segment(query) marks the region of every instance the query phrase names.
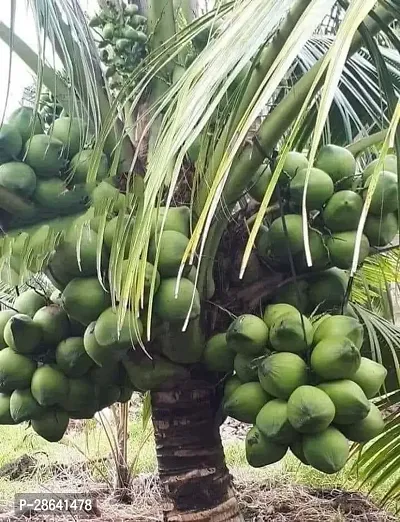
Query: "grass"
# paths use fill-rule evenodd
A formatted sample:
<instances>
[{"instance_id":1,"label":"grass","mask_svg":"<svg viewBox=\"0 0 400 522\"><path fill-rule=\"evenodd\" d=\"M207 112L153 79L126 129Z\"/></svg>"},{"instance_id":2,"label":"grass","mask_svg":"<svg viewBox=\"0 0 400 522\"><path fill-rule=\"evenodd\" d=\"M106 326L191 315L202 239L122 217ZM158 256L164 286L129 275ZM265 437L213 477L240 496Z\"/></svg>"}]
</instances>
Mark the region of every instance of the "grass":
<instances>
[{"instance_id":1,"label":"grass","mask_svg":"<svg viewBox=\"0 0 400 522\"><path fill-rule=\"evenodd\" d=\"M92 489L98 483L112 482L114 468L109 459L110 447L104 430L97 421L86 421L78 428L70 430L60 443L49 443L34 433L32 429L25 426L0 426L0 468L25 454L32 456L36 462L28 475L15 480L0 476L0 505L9 505L15 493L43 491L47 486L54 488L54 478L58 473L57 487L64 488L71 480L75 487L88 488ZM245 460L244 442L239 440L230 440L225 443L226 464L236 477L267 485L280 484L288 487L305 486L326 490L358 490L356 476L352 473L350 465L336 475L326 475L302 464L289 452L284 459L276 464L260 469L251 469ZM150 426L144 435L141 419L138 415L130 420L128 443L129 464L133 466L135 474L150 474L156 471L156 458L154 442ZM379 497L382 492L378 490L373 495ZM369 487L360 488L366 493Z\"/></svg>"}]
</instances>

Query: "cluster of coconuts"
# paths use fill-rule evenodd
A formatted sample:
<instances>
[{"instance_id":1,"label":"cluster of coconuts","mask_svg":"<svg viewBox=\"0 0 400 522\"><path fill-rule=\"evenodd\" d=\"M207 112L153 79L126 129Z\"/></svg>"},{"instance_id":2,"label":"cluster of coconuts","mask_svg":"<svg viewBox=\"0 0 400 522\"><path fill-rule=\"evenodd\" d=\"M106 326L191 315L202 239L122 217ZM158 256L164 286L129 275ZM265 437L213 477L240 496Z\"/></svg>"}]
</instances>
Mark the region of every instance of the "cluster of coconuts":
<instances>
[{"instance_id":1,"label":"cluster of coconuts","mask_svg":"<svg viewBox=\"0 0 400 522\"><path fill-rule=\"evenodd\" d=\"M46 134L43 129L40 118L30 107L19 107L0 128L0 185L16 195L31 203L31 217L37 215L66 215L84 209L89 200L88 192L87 177L94 153L94 149L85 146L89 138L86 123L75 117L61 117L55 120ZM102 152L96 172L96 180L101 180L108 176L109 165L107 156Z\"/></svg>"},{"instance_id":2,"label":"cluster of coconuts","mask_svg":"<svg viewBox=\"0 0 400 522\"><path fill-rule=\"evenodd\" d=\"M309 243L314 270L323 270L330 267L349 269L352 263L357 229L367 191L377 160L369 164L362 173L357 171L357 163L350 151L336 145L331 144L321 147L309 176L306 200L306 204L309 215ZM283 216L279 212L272 214L259 233L257 244L259 254L279 266L288 267L290 256L298 273L307 270L304 248L301 207L308 165L306 156L296 151L290 151L287 156L274 196L276 202L279 190L283 207ZM398 207L397 190L397 160L395 156L388 155L380 172L378 183L373 195L360 246L359 263L363 262L370 252L371 247L381 247L390 243L396 235L398 229L396 212ZM271 170L267 165L263 165L253 178L249 191L251 196L258 201L262 200L272 175Z\"/></svg>"},{"instance_id":3,"label":"cluster of coconuts","mask_svg":"<svg viewBox=\"0 0 400 522\"><path fill-rule=\"evenodd\" d=\"M354 317L326 314L313 321L291 305L273 304L266 307L263 318L248 314L237 317L225 332L214 335L207 343L203 359L209 370L231 374L225 381L223 407L226 415L253 425L246 436L246 456L250 466L259 467L279 461L290 449L299 460L325 473L335 473L344 466L349 454L349 440L362 443L372 440L384 430L384 423L381 413L371 400L381 389L387 374L383 366L360 353L363 340L363 327Z\"/></svg>"},{"instance_id":4,"label":"cluster of coconuts","mask_svg":"<svg viewBox=\"0 0 400 522\"><path fill-rule=\"evenodd\" d=\"M146 55L147 35L147 18L139 14L139 7L134 3L122 4L122 8L118 9L114 3L109 2L107 7L103 9L89 21L89 25L96 30L101 38L98 44L100 51L100 57L106 68L105 76L110 79L110 88L115 89L121 87L125 78L132 73Z\"/></svg>"}]
</instances>

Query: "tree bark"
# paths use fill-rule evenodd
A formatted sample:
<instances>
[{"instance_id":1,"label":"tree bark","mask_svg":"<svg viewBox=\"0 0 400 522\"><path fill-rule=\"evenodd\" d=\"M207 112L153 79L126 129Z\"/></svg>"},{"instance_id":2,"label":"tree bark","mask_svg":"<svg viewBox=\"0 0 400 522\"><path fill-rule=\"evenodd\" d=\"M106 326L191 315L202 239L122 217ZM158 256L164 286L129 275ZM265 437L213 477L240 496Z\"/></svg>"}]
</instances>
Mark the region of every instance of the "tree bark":
<instances>
[{"instance_id":1,"label":"tree bark","mask_svg":"<svg viewBox=\"0 0 400 522\"><path fill-rule=\"evenodd\" d=\"M216 419L216 405L215 388L210 384L203 381L191 380L177 388L154 392L151 397L152 403L152 414L155 436L159 474L164 496L163 508L164 522L243 522L233 488L230 474L226 466L219 430L219 424Z\"/></svg>"}]
</instances>

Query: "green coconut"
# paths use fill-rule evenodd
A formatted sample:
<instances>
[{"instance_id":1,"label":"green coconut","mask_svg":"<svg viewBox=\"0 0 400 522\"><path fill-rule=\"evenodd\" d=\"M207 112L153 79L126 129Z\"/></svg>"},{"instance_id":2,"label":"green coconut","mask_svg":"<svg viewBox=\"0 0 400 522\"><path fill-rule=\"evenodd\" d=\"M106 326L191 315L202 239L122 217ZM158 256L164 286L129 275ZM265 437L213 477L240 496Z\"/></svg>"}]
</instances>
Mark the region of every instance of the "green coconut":
<instances>
[{"instance_id":1,"label":"green coconut","mask_svg":"<svg viewBox=\"0 0 400 522\"><path fill-rule=\"evenodd\" d=\"M287 446L278 444L267 440L262 434L257 426L253 426L246 435L245 446L246 459L249 465L255 468L261 467L275 463L282 459L285 455L287 451Z\"/></svg>"},{"instance_id":2,"label":"green coconut","mask_svg":"<svg viewBox=\"0 0 400 522\"><path fill-rule=\"evenodd\" d=\"M143 326L139 318L135 322L129 311L126 312L122 326L119 326L119 319L117 311L110 307L103 311L96 321L94 332L95 338L98 344L115 352L117 357L125 354L127 350L138 343L143 333Z\"/></svg>"},{"instance_id":3,"label":"green coconut","mask_svg":"<svg viewBox=\"0 0 400 522\"><path fill-rule=\"evenodd\" d=\"M299 311L295 306L291 304L281 303L269 305L265 308L263 319L266 324L270 329L280 316L285 315L289 313L292 313L299 316Z\"/></svg>"},{"instance_id":4,"label":"green coconut","mask_svg":"<svg viewBox=\"0 0 400 522\"><path fill-rule=\"evenodd\" d=\"M7 123L3 123L0 127L0 163L4 163L12 160L16 158L19 154L22 148L22 137L18 130L14 125Z\"/></svg>"},{"instance_id":5,"label":"green coconut","mask_svg":"<svg viewBox=\"0 0 400 522\"><path fill-rule=\"evenodd\" d=\"M398 233L398 221L396 213L387 213L388 214L379 217L372 214L368 214L366 220L363 233L364 232L369 241L370 245L380 247L391 243Z\"/></svg>"},{"instance_id":6,"label":"green coconut","mask_svg":"<svg viewBox=\"0 0 400 522\"><path fill-rule=\"evenodd\" d=\"M286 401L279 399L273 399L263 406L259 412L256 419L256 425L263 435L270 441L280 444L285 445L293 443L299 436L291 424L288 419L288 404Z\"/></svg>"},{"instance_id":7,"label":"green coconut","mask_svg":"<svg viewBox=\"0 0 400 522\"><path fill-rule=\"evenodd\" d=\"M225 401L242 383L237 375L234 375L226 379L224 386L224 393L223 395Z\"/></svg>"},{"instance_id":8,"label":"green coconut","mask_svg":"<svg viewBox=\"0 0 400 522\"><path fill-rule=\"evenodd\" d=\"M316 344L323 340L324 340L334 337L347 337L357 348L361 349L362 343L363 343L364 333L363 327L358 320L353 317L342 315L335 315L327 318L322 322L317 325L314 325L314 344Z\"/></svg>"},{"instance_id":9,"label":"green coconut","mask_svg":"<svg viewBox=\"0 0 400 522\"><path fill-rule=\"evenodd\" d=\"M114 248L118 253L122 247L122 238L115 242L117 227L119 220L118 216L109 221L106 225L103 238L104 243L110 251ZM124 227L127 228L126 235L126 241L124 247L124 258L128 258L131 244L133 229L133 221L128 227L128 216L124 216Z\"/></svg>"},{"instance_id":10,"label":"green coconut","mask_svg":"<svg viewBox=\"0 0 400 522\"><path fill-rule=\"evenodd\" d=\"M119 366L118 361L114 360L109 362L101 367L97 366L93 366L88 372L87 376L95 386L99 387L103 386L107 386L112 384L118 381L119 373Z\"/></svg>"},{"instance_id":11,"label":"green coconut","mask_svg":"<svg viewBox=\"0 0 400 522\"><path fill-rule=\"evenodd\" d=\"M247 382L240 386L227 397L223 407L226 414L231 417L239 421L254 424L256 421L256 417L261 409L271 398L265 391L258 382Z\"/></svg>"},{"instance_id":12,"label":"green coconut","mask_svg":"<svg viewBox=\"0 0 400 522\"><path fill-rule=\"evenodd\" d=\"M184 321L189 313L189 319L194 319L200 315L200 297L198 292L192 282L185 278L181 278L177 289L177 278L162 279L157 293L154 298L154 311L158 317L166 321Z\"/></svg>"},{"instance_id":13,"label":"green coconut","mask_svg":"<svg viewBox=\"0 0 400 522\"><path fill-rule=\"evenodd\" d=\"M144 304L148 303L150 296L150 292L155 268L150 262L146 262L145 268L144 281L144 295L143 293ZM130 275L129 268L129 259L124 259L121 265L121 283L120 290L122 291L127 280ZM155 293L157 292L160 285L161 280L160 275L158 271L156 271L155 279L154 292ZM135 284L135 280L133 280L131 284Z\"/></svg>"},{"instance_id":14,"label":"green coconut","mask_svg":"<svg viewBox=\"0 0 400 522\"><path fill-rule=\"evenodd\" d=\"M47 209L58 209L60 206L60 201L67 190L66 184L61 179L57 178L53 178L49 179L38 179L35 190L33 194L33 200L39 205Z\"/></svg>"},{"instance_id":15,"label":"green coconut","mask_svg":"<svg viewBox=\"0 0 400 522\"><path fill-rule=\"evenodd\" d=\"M192 364L199 361L202 357L205 345L205 337L198 317L188 323L187 329L183 332L181 323L164 323L164 330L160 338L161 353L173 362L181 364ZM232 366L231 371L233 368L233 358L234 354L232 354Z\"/></svg>"},{"instance_id":16,"label":"green coconut","mask_svg":"<svg viewBox=\"0 0 400 522\"><path fill-rule=\"evenodd\" d=\"M62 340L68 337L70 325L67 314L60 306L52 304L41 308L36 312L33 318L34 322L41 326L43 343L48 346L56 346Z\"/></svg>"},{"instance_id":17,"label":"green coconut","mask_svg":"<svg viewBox=\"0 0 400 522\"><path fill-rule=\"evenodd\" d=\"M156 236L150 244L148 255L149 260L154 266L156 259L157 249L159 249L159 255L157 263L157 269L162 277L164 278L177 276L185 251L189 242L188 238L179 232L168 230L162 233L161 238Z\"/></svg>"},{"instance_id":18,"label":"green coconut","mask_svg":"<svg viewBox=\"0 0 400 522\"><path fill-rule=\"evenodd\" d=\"M354 157L350 151L343 147L331 144L321 147L316 159L315 166L329 174L335 184L338 184L342 188L351 188L356 171L356 162Z\"/></svg>"},{"instance_id":19,"label":"green coconut","mask_svg":"<svg viewBox=\"0 0 400 522\"><path fill-rule=\"evenodd\" d=\"M30 166L25 163L17 161L12 161L0 165L0 185L10 191L22 197L29 198L35 190L36 184L36 176L34 171Z\"/></svg>"},{"instance_id":20,"label":"green coconut","mask_svg":"<svg viewBox=\"0 0 400 522\"><path fill-rule=\"evenodd\" d=\"M177 207L170 207L167 209L164 207L160 207L157 214L154 215L152 229L152 235L160 231L165 214L166 212L166 216L163 231L173 231L178 232L189 238L190 233L190 209L185 206L181 206Z\"/></svg>"},{"instance_id":21,"label":"green coconut","mask_svg":"<svg viewBox=\"0 0 400 522\"><path fill-rule=\"evenodd\" d=\"M106 292L96 276L91 278L77 278L70 281L62 293L62 304L64 309L70 317L86 326L90 323L98 318L102 312L110 306L111 302L110 294Z\"/></svg>"},{"instance_id":22,"label":"green coconut","mask_svg":"<svg viewBox=\"0 0 400 522\"><path fill-rule=\"evenodd\" d=\"M11 425L15 424L15 422L11 415L10 408L10 395L6 394L0 393L0 425Z\"/></svg>"},{"instance_id":23,"label":"green coconut","mask_svg":"<svg viewBox=\"0 0 400 522\"><path fill-rule=\"evenodd\" d=\"M261 386L271 395L277 398L288 399L295 389L308 383L308 372L306 364L303 359L294 353L286 352L279 353L275 353L263 359L258 368L258 375Z\"/></svg>"},{"instance_id":24,"label":"green coconut","mask_svg":"<svg viewBox=\"0 0 400 522\"><path fill-rule=\"evenodd\" d=\"M290 180L294 178L299 171L308 167L308 161L305 155L296 151L289 151L285 159L282 172L279 177L279 183L282 185L286 185Z\"/></svg>"},{"instance_id":25,"label":"green coconut","mask_svg":"<svg viewBox=\"0 0 400 522\"><path fill-rule=\"evenodd\" d=\"M55 120L50 131L53 137L61 141L64 147L66 155L71 159L76 155L83 146L86 138L87 127L84 121L78 118L63 117Z\"/></svg>"},{"instance_id":26,"label":"green coconut","mask_svg":"<svg viewBox=\"0 0 400 522\"><path fill-rule=\"evenodd\" d=\"M135 388L142 391L155 390L159 389L161 386L166 387L171 384L175 385L181 381L186 381L189 377L189 371L180 365L167 360L158 356L154 356L152 360L147 357L142 358L139 362L133 362L126 357L122 362L132 384Z\"/></svg>"},{"instance_id":27,"label":"green coconut","mask_svg":"<svg viewBox=\"0 0 400 522\"><path fill-rule=\"evenodd\" d=\"M63 408L70 414L76 414L83 413L90 418L94 415L98 408L98 404L96 394L96 387L90 379L86 378L70 378L68 381L68 394L63 402Z\"/></svg>"},{"instance_id":28,"label":"green coconut","mask_svg":"<svg viewBox=\"0 0 400 522\"><path fill-rule=\"evenodd\" d=\"M39 114L37 112L35 113L34 109L30 107L22 106L11 113L8 121L13 127L17 129L21 136L23 143L24 143L33 135L39 134L43 133L43 129Z\"/></svg>"},{"instance_id":29,"label":"green coconut","mask_svg":"<svg viewBox=\"0 0 400 522\"><path fill-rule=\"evenodd\" d=\"M253 362L254 358L252 355L247 355L239 353L235 356L234 361L234 370L241 382L246 383L244 382L258 381L257 367L255 367Z\"/></svg>"},{"instance_id":30,"label":"green coconut","mask_svg":"<svg viewBox=\"0 0 400 522\"><path fill-rule=\"evenodd\" d=\"M389 171L397 174L397 157L393 154L388 154L384 159L381 167L380 168L380 172L385 171ZM364 182L373 174L376 167L379 162L379 157L368 164L362 173L362 177Z\"/></svg>"},{"instance_id":31,"label":"green coconut","mask_svg":"<svg viewBox=\"0 0 400 522\"><path fill-rule=\"evenodd\" d=\"M227 344L226 333L218 333L211 337L206 344L203 355L203 360L204 364L209 371L222 372L233 372L235 353Z\"/></svg>"},{"instance_id":32,"label":"green coconut","mask_svg":"<svg viewBox=\"0 0 400 522\"><path fill-rule=\"evenodd\" d=\"M359 350L349 338L344 337L336 337L326 338L319 342L314 348L311 355L311 369L316 373L318 377L324 380L348 379L353 377L360 365L361 357Z\"/></svg>"},{"instance_id":33,"label":"green coconut","mask_svg":"<svg viewBox=\"0 0 400 522\"><path fill-rule=\"evenodd\" d=\"M287 258L289 250L293 256L304 250L304 242L303 233L302 216L295 214L288 214L283 218L287 229L285 230L283 219L280 217L274 220L268 230L268 235L270 247L270 250L273 256L279 258Z\"/></svg>"},{"instance_id":34,"label":"green coconut","mask_svg":"<svg viewBox=\"0 0 400 522\"><path fill-rule=\"evenodd\" d=\"M343 379L319 384L318 388L328 394L335 406L335 412L336 410L334 421L337 424L352 424L365 418L368 414L370 410L370 404L361 387L351 380Z\"/></svg>"},{"instance_id":35,"label":"green coconut","mask_svg":"<svg viewBox=\"0 0 400 522\"><path fill-rule=\"evenodd\" d=\"M95 337L94 331L95 329L96 321L92 321L87 327L85 331L83 339L84 343L84 347L87 353L92 360L100 367L105 366L111 362L115 362L120 357L121 353L117 350L114 349L114 345L102 345L98 343Z\"/></svg>"},{"instance_id":36,"label":"green coconut","mask_svg":"<svg viewBox=\"0 0 400 522\"><path fill-rule=\"evenodd\" d=\"M36 401L42 406L49 407L47 406L62 405L68 394L68 380L64 373L52 365L44 365L38 368L37 368L33 375L31 385L31 392Z\"/></svg>"},{"instance_id":37,"label":"green coconut","mask_svg":"<svg viewBox=\"0 0 400 522\"><path fill-rule=\"evenodd\" d=\"M255 356L263 354L265 352L268 339L268 327L262 319L254 315L249 314L245 314L236 318L229 327L226 333L226 338L229 348L236 353L241 353Z\"/></svg>"},{"instance_id":38,"label":"green coconut","mask_svg":"<svg viewBox=\"0 0 400 522\"><path fill-rule=\"evenodd\" d=\"M311 344L313 339L313 328L311 322L304 316L299 313L295 314L291 312L279 316L272 325L270 330L269 341L275 351L299 353L306 351Z\"/></svg>"},{"instance_id":39,"label":"green coconut","mask_svg":"<svg viewBox=\"0 0 400 522\"><path fill-rule=\"evenodd\" d=\"M341 190L332 195L325 207L322 214L325 225L333 232L339 232L355 230L357 228L360 218L363 206L363 201L361 196L355 192L350 190Z\"/></svg>"},{"instance_id":40,"label":"green coconut","mask_svg":"<svg viewBox=\"0 0 400 522\"><path fill-rule=\"evenodd\" d=\"M353 259L356 239L356 231L348 231L346 232L339 232L327 239L327 245L332 263L339 268L347 269L351 267ZM363 233L361 240L358 263L361 264L369 254L370 250L370 246L367 238Z\"/></svg>"},{"instance_id":41,"label":"green coconut","mask_svg":"<svg viewBox=\"0 0 400 522\"><path fill-rule=\"evenodd\" d=\"M250 196L258 202L262 201L271 180L272 174L270 167L263 164L259 168L256 172L251 181L249 191ZM276 199L276 192L273 193L274 198L271 199Z\"/></svg>"},{"instance_id":42,"label":"green coconut","mask_svg":"<svg viewBox=\"0 0 400 522\"><path fill-rule=\"evenodd\" d=\"M45 411L41 405L35 400L31 392L30 387L26 389L16 390L11 394L10 401L10 413L12 418L14 422L18 423L29 420L39 418Z\"/></svg>"},{"instance_id":43,"label":"green coconut","mask_svg":"<svg viewBox=\"0 0 400 522\"><path fill-rule=\"evenodd\" d=\"M297 285L294 283L289 283L285 285L278 289L274 297L274 303L279 304L290 304L303 314L308 310L308 299L307 295L308 291L308 282L304 280L298 280Z\"/></svg>"},{"instance_id":44,"label":"green coconut","mask_svg":"<svg viewBox=\"0 0 400 522\"><path fill-rule=\"evenodd\" d=\"M98 409L101 410L109 407L119 401L121 393L120 389L116 384L112 384L105 387L99 387L97 395L98 405Z\"/></svg>"},{"instance_id":45,"label":"green coconut","mask_svg":"<svg viewBox=\"0 0 400 522\"><path fill-rule=\"evenodd\" d=\"M294 456L299 460L305 465L309 465L304 454L303 447L302 438L297 440L290 445L290 449Z\"/></svg>"},{"instance_id":46,"label":"green coconut","mask_svg":"<svg viewBox=\"0 0 400 522\"><path fill-rule=\"evenodd\" d=\"M334 418L335 414L335 407L329 396L321 390L313 386L303 385L294 390L290 396L288 401L287 410L288 420L295 430L301 433L315 433L323 431L330 425Z\"/></svg>"},{"instance_id":47,"label":"green coconut","mask_svg":"<svg viewBox=\"0 0 400 522\"><path fill-rule=\"evenodd\" d=\"M367 416L363 419L353 424L344 425L340 426L340 430L349 440L360 443L367 442L373 439L383 432L385 425L383 417L379 409L373 404L371 404L371 408Z\"/></svg>"},{"instance_id":48,"label":"green coconut","mask_svg":"<svg viewBox=\"0 0 400 522\"><path fill-rule=\"evenodd\" d=\"M47 305L47 298L43 295L37 291L33 289L28 289L19 295L14 302L13 307L21 314L25 314L33 318L36 312L42 307Z\"/></svg>"},{"instance_id":49,"label":"green coconut","mask_svg":"<svg viewBox=\"0 0 400 522\"><path fill-rule=\"evenodd\" d=\"M54 136L50 136L43 134L38 134L33 136L25 143L24 150L24 160L29 166L33 168L37 176L41 178L56 176L65 164L65 159L63 155L63 143Z\"/></svg>"},{"instance_id":50,"label":"green coconut","mask_svg":"<svg viewBox=\"0 0 400 522\"><path fill-rule=\"evenodd\" d=\"M23 314L15 314L10 318L5 327L3 333L6 344L16 352L27 355L35 353L39 349L42 338L42 331L40 325L34 322L30 316Z\"/></svg>"},{"instance_id":51,"label":"green coconut","mask_svg":"<svg viewBox=\"0 0 400 522\"><path fill-rule=\"evenodd\" d=\"M8 347L0 351L0 392L10 393L16 389L23 389L29 387L33 374L36 368L36 364L25 356L17 353Z\"/></svg>"},{"instance_id":52,"label":"green coconut","mask_svg":"<svg viewBox=\"0 0 400 522\"><path fill-rule=\"evenodd\" d=\"M361 357L361 361L359 367L351 379L360 386L368 399L370 399L376 396L383 385L387 375L387 370L383 365L365 357Z\"/></svg>"},{"instance_id":53,"label":"green coconut","mask_svg":"<svg viewBox=\"0 0 400 522\"><path fill-rule=\"evenodd\" d=\"M50 410L38 419L33 419L31 425L36 433L49 442L57 442L61 440L69 424L69 417L67 413L61 410Z\"/></svg>"},{"instance_id":54,"label":"green coconut","mask_svg":"<svg viewBox=\"0 0 400 522\"><path fill-rule=\"evenodd\" d=\"M72 176L72 181L74 184L81 183L86 183L90 167L94 160L96 154L94 149L86 149L80 151L75 155L72 158L69 164L69 170ZM100 159L96 159L96 163L98 163L96 170L96 180L100 181L104 179L108 176L108 170L109 168L107 156L103 153L101 153Z\"/></svg>"},{"instance_id":55,"label":"green coconut","mask_svg":"<svg viewBox=\"0 0 400 522\"><path fill-rule=\"evenodd\" d=\"M327 267L330 263L329 251L326 245L326 238L319 232L315 230L309 230L309 234L308 241L310 249L312 263L312 267L308 267L306 257L304 251L296 255L293 260L295 266L299 271L303 272L310 269L317 270L321 270ZM302 285L306 285L308 289L308 282L300 280L296 283L300 289ZM304 295L303 299L306 300L308 296Z\"/></svg>"},{"instance_id":56,"label":"green coconut","mask_svg":"<svg viewBox=\"0 0 400 522\"><path fill-rule=\"evenodd\" d=\"M11 317L15 315L17 313L13 310L4 310L0 311L0 350L8 346L4 338L4 333L5 327Z\"/></svg>"},{"instance_id":57,"label":"green coconut","mask_svg":"<svg viewBox=\"0 0 400 522\"><path fill-rule=\"evenodd\" d=\"M317 168L312 168L309 176L306 195L306 205L309 210L319 209L333 194L334 190L333 182L330 176L325 172ZM290 183L290 200L299 205L302 203L306 180L307 168L299 170Z\"/></svg>"},{"instance_id":58,"label":"green coconut","mask_svg":"<svg viewBox=\"0 0 400 522\"><path fill-rule=\"evenodd\" d=\"M398 208L397 181L397 174L389 171L382 171L379 176L376 186L371 199L369 210L370 213L379 216L396 211ZM363 194L364 198L366 198L368 188L373 177L369 177L366 181L365 186L365 190Z\"/></svg>"},{"instance_id":59,"label":"green coconut","mask_svg":"<svg viewBox=\"0 0 400 522\"><path fill-rule=\"evenodd\" d=\"M345 465L349 455L349 445L345 436L337 429L330 425L326 430L319 433L305 435L303 439L303 449L305 458L310 465L316 469L325 473L330 474L340 471Z\"/></svg>"},{"instance_id":60,"label":"green coconut","mask_svg":"<svg viewBox=\"0 0 400 522\"><path fill-rule=\"evenodd\" d=\"M346 292L349 278L344 271L336 267L324 271L314 276L310 283L308 296L310 300L310 305L314 308L318 307L318 311L320 312L336 308L342 305Z\"/></svg>"},{"instance_id":61,"label":"green coconut","mask_svg":"<svg viewBox=\"0 0 400 522\"><path fill-rule=\"evenodd\" d=\"M91 193L90 196L92 203L96 208L101 208L111 200L113 200L113 208L114 212L118 212L120 210L124 207L125 200L125 196L120 192L118 188L113 185L113 178L107 178L101 182L94 189Z\"/></svg>"},{"instance_id":62,"label":"green coconut","mask_svg":"<svg viewBox=\"0 0 400 522\"><path fill-rule=\"evenodd\" d=\"M60 342L56 349L55 355L58 368L67 376L76 378L81 377L88 372L88 371L93 365L93 361L87 353L84 347L83 338L79 337L70 337Z\"/></svg>"}]
</instances>

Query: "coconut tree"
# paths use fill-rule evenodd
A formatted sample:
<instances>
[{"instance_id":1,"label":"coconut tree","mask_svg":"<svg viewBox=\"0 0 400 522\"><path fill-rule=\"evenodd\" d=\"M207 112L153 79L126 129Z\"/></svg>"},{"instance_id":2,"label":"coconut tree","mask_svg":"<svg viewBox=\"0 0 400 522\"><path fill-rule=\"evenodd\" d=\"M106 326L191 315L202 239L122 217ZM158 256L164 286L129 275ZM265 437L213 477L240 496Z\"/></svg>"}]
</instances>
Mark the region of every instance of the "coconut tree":
<instances>
[{"instance_id":1,"label":"coconut tree","mask_svg":"<svg viewBox=\"0 0 400 522\"><path fill-rule=\"evenodd\" d=\"M149 0L138 3L100 2L101 9L89 23L77 0L30 0L38 34L38 50L31 49L14 31L15 3L11 2L11 23L0 22L0 38L10 46L10 66L17 55L38 77L34 110L41 108L40 94L45 89L53 93L54 111L59 103L66 115L80 122L79 129L48 130L71 148L73 135L78 149L89 143L93 151L85 178L70 191L56 192L57 204L49 205L44 197L33 205L30 199L2 185L0 195L4 236L2 242L3 280L16 285L35 272L45 271L57 283L53 269L58 247L78 228L76 255L81 269L81 247L94 219L96 224L96 265L99 281L108 288L117 317L114 327L121 335L128 320L133 347L125 356L124 364L138 389L150 391L159 473L165 496L164 520L242 520L225 461L219 431L224 415L222 402L225 372L210 372L202 363L201 355L207 338L226 329L234 316L258 311L287 283L293 283L298 299L301 291L300 282L310 277L313 260L307 208L307 187L317 152L322 142L348 146L363 167L377 150L378 165L372 172L348 265L350 280L341 309L342 313L353 289L354 310L366 326L370 352L379 361L385 351L390 366L397 365L398 333L396 327L374 315L371 296L380 296L379 276L394 279L392 254L376 249L357 272L362 253L363 229L384 159L390 149L397 148L399 71L398 38L392 27L400 12L398 1L244 0L214 3L202 17L195 16L206 7L187 0ZM254 247L271 216L279 216L283 206L278 180L286 172L288 152L307 149L309 165L297 212L302 218L303 271L296 269L290 249L281 267L262 262ZM167 279L169 296L186 285L187 306L178 313L179 325L158 320L176 314L175 300L170 297L161 305L156 270L146 274L148 257L157 269L169 245L162 242L169 207L183 207L190 219L183 246L173 246L170 256L180 249L176 279ZM114 191L95 199L93 189L105 152ZM258 202L248 194L262 175L261 166L270 167L271 178ZM109 264L106 274L102 263L103 242L109 247ZM119 206L111 236L107 234L109 217ZM24 241L18 253L15 246L22 237Z\"/></svg>"}]
</instances>

